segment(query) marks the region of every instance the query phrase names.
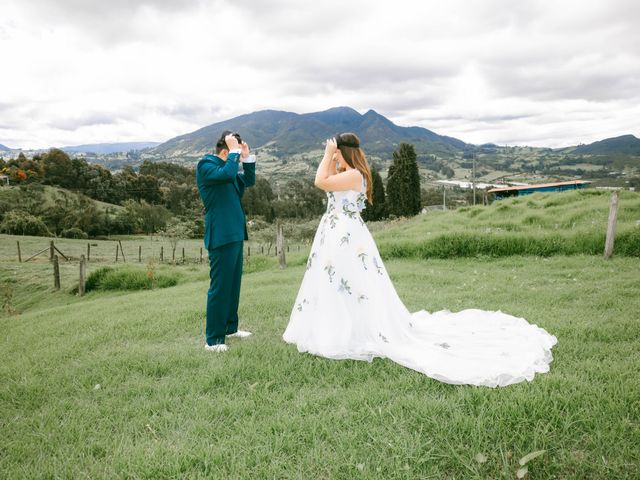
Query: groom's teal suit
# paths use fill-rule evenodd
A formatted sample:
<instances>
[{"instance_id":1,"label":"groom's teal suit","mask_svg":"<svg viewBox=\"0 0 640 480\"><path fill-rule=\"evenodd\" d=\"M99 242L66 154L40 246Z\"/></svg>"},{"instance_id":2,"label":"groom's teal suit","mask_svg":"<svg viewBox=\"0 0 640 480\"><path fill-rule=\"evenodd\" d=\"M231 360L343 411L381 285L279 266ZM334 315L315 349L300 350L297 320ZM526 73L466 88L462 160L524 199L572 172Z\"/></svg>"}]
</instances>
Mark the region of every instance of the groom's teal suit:
<instances>
[{"instance_id":1,"label":"groom's teal suit","mask_svg":"<svg viewBox=\"0 0 640 480\"><path fill-rule=\"evenodd\" d=\"M244 212L241 205L241 198L246 188L255 185L255 163L243 163L244 173L238 173L241 154L234 152L229 154L226 162L215 155L207 154L198 163L196 171L197 186L205 208L205 223L204 244L208 251L210 264L210 285L208 293L206 316L206 341L207 345L224 344L226 335L234 333L238 330L238 309L243 259L243 241L248 239Z\"/></svg>"}]
</instances>

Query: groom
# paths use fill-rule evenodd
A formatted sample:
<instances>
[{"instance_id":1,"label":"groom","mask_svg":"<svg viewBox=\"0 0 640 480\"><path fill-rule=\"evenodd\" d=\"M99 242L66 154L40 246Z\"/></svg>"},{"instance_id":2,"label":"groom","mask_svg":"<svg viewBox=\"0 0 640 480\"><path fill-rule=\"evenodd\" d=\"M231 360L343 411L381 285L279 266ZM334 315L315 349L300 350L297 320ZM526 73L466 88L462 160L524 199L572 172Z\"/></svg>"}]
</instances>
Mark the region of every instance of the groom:
<instances>
[{"instance_id":1,"label":"groom","mask_svg":"<svg viewBox=\"0 0 640 480\"><path fill-rule=\"evenodd\" d=\"M255 155L250 155L248 146L236 132L224 131L217 142L215 155L207 154L199 161L196 171L197 186L205 208L205 223L204 244L208 251L210 266L210 286L208 292L206 315L206 339L205 350L225 353L228 348L225 344L225 335L245 337L252 333L238 330L238 309L243 261L243 241L248 239L244 212L240 201L246 187L255 185ZM243 164L244 173L238 173L240 163Z\"/></svg>"}]
</instances>

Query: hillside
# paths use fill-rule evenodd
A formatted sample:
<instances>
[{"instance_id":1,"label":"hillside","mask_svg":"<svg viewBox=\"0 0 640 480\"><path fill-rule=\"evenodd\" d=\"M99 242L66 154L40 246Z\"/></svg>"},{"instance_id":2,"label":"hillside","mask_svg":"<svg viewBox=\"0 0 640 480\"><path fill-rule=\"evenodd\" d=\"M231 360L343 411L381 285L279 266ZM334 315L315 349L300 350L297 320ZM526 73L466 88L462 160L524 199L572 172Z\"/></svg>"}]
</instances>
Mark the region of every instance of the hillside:
<instances>
[{"instance_id":1,"label":"hillside","mask_svg":"<svg viewBox=\"0 0 640 480\"><path fill-rule=\"evenodd\" d=\"M7 152L11 151L11 149L2 144L0 144L0 152Z\"/></svg>"},{"instance_id":2,"label":"hillside","mask_svg":"<svg viewBox=\"0 0 640 480\"><path fill-rule=\"evenodd\" d=\"M130 142L128 143L112 143L88 144L62 147L61 149L69 153L87 153L104 154L121 153L133 151L137 151L158 146L160 142Z\"/></svg>"},{"instance_id":3,"label":"hillside","mask_svg":"<svg viewBox=\"0 0 640 480\"><path fill-rule=\"evenodd\" d=\"M350 131L359 135L369 154L390 155L399 142L405 141L415 144L419 150L452 156L462 151L466 145L463 141L450 137L442 136L421 127L400 127L371 109L363 115L348 107L337 107L325 111L303 114L271 110L266 110L244 115L210 125L193 132L172 139L151 150L148 154L167 158L180 157L199 157L205 153L212 151L221 132L226 129L241 132L246 141L255 149L264 149L276 157L320 149L325 139L341 131Z\"/></svg>"},{"instance_id":4,"label":"hillside","mask_svg":"<svg viewBox=\"0 0 640 480\"><path fill-rule=\"evenodd\" d=\"M502 256L516 254L525 254L538 256L584 254L603 254L611 193L605 190L586 189L556 193L536 193L532 195L497 201L489 206L464 207L453 211L433 212L404 221L398 221L397 225L377 232L376 237L383 257L447 258L461 256ZM640 256L640 192L621 191L620 195L615 252L620 255Z\"/></svg>"},{"instance_id":5,"label":"hillside","mask_svg":"<svg viewBox=\"0 0 640 480\"><path fill-rule=\"evenodd\" d=\"M640 259L579 256L544 259L517 257L496 259L392 260L384 262L398 294L410 311L476 308L501 311L524 318L559 337L550 372L535 377L534 381L499 389L446 385L380 357L368 362L330 360L299 352L281 340L305 269L304 259L280 271L273 257L266 269L244 274L240 305L241 326L255 333L249 339L229 339L230 350L222 356L203 351L204 301L208 285L208 265L160 266L157 273L171 272L183 278L176 287L134 292L91 292L82 298L69 292L78 279L78 262L61 262L63 290L53 292L49 262L1 263L0 285L30 302L26 312L10 315L0 312L2 374L0 408L3 413L2 478L243 478L515 478L522 458L537 450L543 454L528 465L531 478L633 479L637 457L639 324L640 293L637 278ZM91 261L87 267L90 274L105 264ZM131 266L126 267L155 272L156 265ZM15 236L0 245L15 248Z\"/></svg>"},{"instance_id":6,"label":"hillside","mask_svg":"<svg viewBox=\"0 0 640 480\"><path fill-rule=\"evenodd\" d=\"M573 153L578 154L604 155L611 154L640 155L640 140L633 135L625 135L606 139L586 145L580 145L573 150Z\"/></svg>"},{"instance_id":7,"label":"hillside","mask_svg":"<svg viewBox=\"0 0 640 480\"><path fill-rule=\"evenodd\" d=\"M44 186L34 186L34 188L42 189L44 202L40 206L41 210L55 208L57 202L64 202L68 199L78 199L79 194L60 187L46 185ZM13 202L14 194L20 191L20 187L14 186L0 188L0 202ZM84 198L95 205L101 212L109 211L113 213L123 208L122 206L112 204L91 199L85 196Z\"/></svg>"}]
</instances>

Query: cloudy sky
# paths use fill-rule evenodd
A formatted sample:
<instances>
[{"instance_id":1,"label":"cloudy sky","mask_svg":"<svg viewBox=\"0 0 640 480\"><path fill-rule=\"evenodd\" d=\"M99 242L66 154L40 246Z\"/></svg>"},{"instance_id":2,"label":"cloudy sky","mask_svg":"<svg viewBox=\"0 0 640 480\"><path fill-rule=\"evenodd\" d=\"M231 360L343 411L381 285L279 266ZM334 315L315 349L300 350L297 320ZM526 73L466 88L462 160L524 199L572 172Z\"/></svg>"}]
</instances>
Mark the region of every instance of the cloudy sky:
<instances>
[{"instance_id":1,"label":"cloudy sky","mask_svg":"<svg viewBox=\"0 0 640 480\"><path fill-rule=\"evenodd\" d=\"M511 145L566 146L628 133L640 135L640 3L636 0L438 0L356 0L228 0L2 0L0 14L0 143L12 147L33 148L103 142L161 141L234 116L266 108L304 113L347 104L362 113L372 108L402 126L417 125L473 143L492 142Z\"/></svg>"}]
</instances>

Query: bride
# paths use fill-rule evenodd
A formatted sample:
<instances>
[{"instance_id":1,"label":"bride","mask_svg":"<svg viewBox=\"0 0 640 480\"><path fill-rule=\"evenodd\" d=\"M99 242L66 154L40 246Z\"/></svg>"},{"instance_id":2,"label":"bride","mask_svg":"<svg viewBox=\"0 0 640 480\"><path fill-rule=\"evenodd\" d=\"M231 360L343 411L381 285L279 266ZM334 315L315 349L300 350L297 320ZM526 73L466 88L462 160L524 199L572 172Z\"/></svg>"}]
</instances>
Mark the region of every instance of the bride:
<instances>
[{"instance_id":1,"label":"bride","mask_svg":"<svg viewBox=\"0 0 640 480\"><path fill-rule=\"evenodd\" d=\"M371 202L371 173L358 137L351 133L343 133L327 141L324 156L316 172L315 185L328 193L327 210L321 220L313 242L306 269L283 339L297 346L298 350L333 359L351 359L371 361L375 357L386 358L445 383L479 385L492 387L503 386L533 379L535 374L548 372L552 356L551 349L557 342L556 337L522 319L499 312L470 309L454 313L447 311L410 313L399 298L385 268L373 239L360 215L367 199Z\"/></svg>"}]
</instances>

